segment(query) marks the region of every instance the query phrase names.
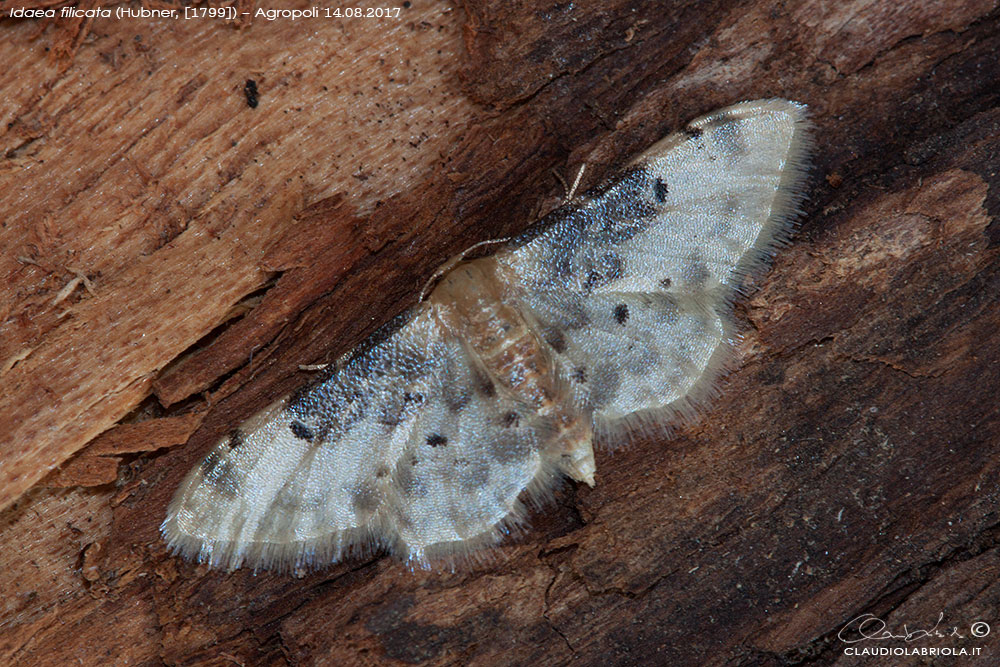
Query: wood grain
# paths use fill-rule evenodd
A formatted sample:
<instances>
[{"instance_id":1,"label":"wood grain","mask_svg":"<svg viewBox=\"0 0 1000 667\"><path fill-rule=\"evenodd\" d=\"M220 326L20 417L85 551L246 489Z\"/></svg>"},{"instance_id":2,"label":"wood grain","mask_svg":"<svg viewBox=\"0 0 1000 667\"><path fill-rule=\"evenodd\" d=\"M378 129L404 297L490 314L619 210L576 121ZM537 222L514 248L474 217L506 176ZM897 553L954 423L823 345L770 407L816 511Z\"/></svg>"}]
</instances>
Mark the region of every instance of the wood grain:
<instances>
[{"instance_id":1,"label":"wood grain","mask_svg":"<svg viewBox=\"0 0 1000 667\"><path fill-rule=\"evenodd\" d=\"M845 655L840 629L867 612L889 625L959 627L964 637L928 639L921 646L982 649L970 664L988 664L1000 650L994 636L970 637L974 620L999 625L1000 337L1000 141L1000 13L995 2L707 2L441 3L412 0L396 20L253 21L242 30L216 21L92 21L70 60L45 52L65 27L9 17L0 22L0 142L0 542L0 662L15 664L687 664L884 663ZM599 453L597 488L571 486L482 564L459 572L411 572L387 557L348 562L296 576L211 571L166 554L157 529L177 482L218 437L278 395L309 379L298 365L330 361L409 304L438 265L471 243L520 231L564 196L558 178L587 163L583 186L593 185L643 147L702 112L767 95L807 102L816 125L816 163L801 231L737 310L745 328L739 362L704 417L670 435L638 433L627 447ZM259 105L251 109L243 92L247 78L258 83Z\"/></svg>"}]
</instances>

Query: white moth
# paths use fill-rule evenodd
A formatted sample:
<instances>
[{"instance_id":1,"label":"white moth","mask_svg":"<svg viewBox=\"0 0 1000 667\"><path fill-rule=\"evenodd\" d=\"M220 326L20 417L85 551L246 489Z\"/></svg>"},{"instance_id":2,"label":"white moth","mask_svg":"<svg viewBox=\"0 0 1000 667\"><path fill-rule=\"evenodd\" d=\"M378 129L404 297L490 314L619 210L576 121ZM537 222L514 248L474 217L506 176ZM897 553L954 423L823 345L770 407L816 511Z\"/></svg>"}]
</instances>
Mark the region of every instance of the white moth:
<instances>
[{"instance_id":1,"label":"white moth","mask_svg":"<svg viewBox=\"0 0 1000 667\"><path fill-rule=\"evenodd\" d=\"M563 475L594 485L593 440L612 446L630 424L684 417L709 393L735 339L730 305L747 273L763 265L789 235L801 196L809 143L804 105L776 99L741 103L692 121L683 131L667 136L634 160L619 177L565 205L491 256L462 262L446 273L428 298L331 365L317 382L270 405L223 439L187 477L172 500L162 531L173 550L215 566L289 569L333 563L348 555L385 549L424 567L440 556L468 555L474 547L495 542L525 519L526 502L543 500Z\"/></svg>"}]
</instances>

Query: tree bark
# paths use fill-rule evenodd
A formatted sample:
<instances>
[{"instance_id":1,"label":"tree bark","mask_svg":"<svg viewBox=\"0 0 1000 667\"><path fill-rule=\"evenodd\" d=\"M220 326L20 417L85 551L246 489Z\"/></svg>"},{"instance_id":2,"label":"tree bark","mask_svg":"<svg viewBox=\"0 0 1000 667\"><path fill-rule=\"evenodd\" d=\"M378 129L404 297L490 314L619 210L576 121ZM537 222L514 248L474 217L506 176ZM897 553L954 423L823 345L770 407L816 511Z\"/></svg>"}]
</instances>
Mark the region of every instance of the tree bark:
<instances>
[{"instance_id":1,"label":"tree bark","mask_svg":"<svg viewBox=\"0 0 1000 667\"><path fill-rule=\"evenodd\" d=\"M1000 648L975 622L996 625L1000 566L1000 337L1000 139L1000 13L995 2L708 2L440 3L418 0L383 5L399 18L244 18L241 29L215 19L2 20L0 215L0 659L3 664L683 664L884 663L845 649L884 646L964 649L985 665ZM298 365L332 361L415 300L437 265L475 242L515 234L562 201L564 180L586 163L582 187L594 185L653 141L701 114L740 100L773 96L806 102L815 124L815 163L800 231L736 309L744 334L735 367L700 420L664 433L637 433L628 447L598 453L595 489L570 484L482 563L456 572L412 571L388 556L349 561L298 575L210 570L169 555L157 532L177 483L214 442L252 413L310 378ZM893 633L935 626L944 637L847 643L865 613L880 618Z\"/></svg>"}]
</instances>

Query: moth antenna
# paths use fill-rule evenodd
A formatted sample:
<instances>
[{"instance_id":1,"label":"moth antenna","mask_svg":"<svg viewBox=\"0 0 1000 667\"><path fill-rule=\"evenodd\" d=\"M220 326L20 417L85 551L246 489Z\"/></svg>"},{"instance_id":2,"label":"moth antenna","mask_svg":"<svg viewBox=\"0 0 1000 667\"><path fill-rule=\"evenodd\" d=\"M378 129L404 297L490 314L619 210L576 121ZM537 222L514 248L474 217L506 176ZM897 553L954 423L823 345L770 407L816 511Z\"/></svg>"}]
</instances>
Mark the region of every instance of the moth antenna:
<instances>
[{"instance_id":1,"label":"moth antenna","mask_svg":"<svg viewBox=\"0 0 1000 667\"><path fill-rule=\"evenodd\" d=\"M433 275L426 281L421 291L418 302L423 302L426 298L432 285L436 283L441 277L449 272L458 264L465 259L467 255L478 248L490 245L505 243L509 241L512 237L505 237L497 239L492 239L479 242L465 249L451 258L435 271Z\"/></svg>"},{"instance_id":2,"label":"moth antenna","mask_svg":"<svg viewBox=\"0 0 1000 667\"><path fill-rule=\"evenodd\" d=\"M566 195L564 202L564 204L570 203L573 199L584 174L586 166L586 163L580 165L580 167L573 183Z\"/></svg>"}]
</instances>

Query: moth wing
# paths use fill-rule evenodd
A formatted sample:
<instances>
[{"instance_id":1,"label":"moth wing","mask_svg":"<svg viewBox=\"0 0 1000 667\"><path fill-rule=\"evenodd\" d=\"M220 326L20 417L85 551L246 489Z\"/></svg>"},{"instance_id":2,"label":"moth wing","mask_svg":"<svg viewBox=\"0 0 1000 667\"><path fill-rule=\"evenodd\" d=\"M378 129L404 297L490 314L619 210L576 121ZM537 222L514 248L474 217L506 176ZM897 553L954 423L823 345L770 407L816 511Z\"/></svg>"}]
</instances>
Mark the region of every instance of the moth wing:
<instances>
[{"instance_id":1,"label":"moth wing","mask_svg":"<svg viewBox=\"0 0 1000 667\"><path fill-rule=\"evenodd\" d=\"M559 369L571 389L574 403L593 413L597 431L604 431L625 418L644 419L643 411L670 409L686 413L692 398L698 397L698 386L711 386L703 380L724 363L731 334L726 317L695 302L676 301L663 293L621 292L588 295L547 293L529 295L524 298L539 329L555 346Z\"/></svg>"},{"instance_id":2,"label":"moth wing","mask_svg":"<svg viewBox=\"0 0 1000 667\"><path fill-rule=\"evenodd\" d=\"M578 406L593 410L597 428L608 429L633 414L637 418L671 412L687 413L721 366L733 335L730 305L744 275L764 263L790 233L800 200L809 143L805 106L780 99L741 103L691 122L684 131L668 136L637 158L620 178L553 214L555 219L532 230L496 257L516 285L516 294L558 356L564 379L572 384Z\"/></svg>"},{"instance_id":3,"label":"moth wing","mask_svg":"<svg viewBox=\"0 0 1000 667\"><path fill-rule=\"evenodd\" d=\"M543 455L555 431L532 407L515 399L470 356L461 341L448 338L444 353L447 381L442 386L443 395L434 397L414 421L406 449L397 460L393 472L393 483L386 507L388 520L394 527L398 553L423 565L438 556L463 555L478 545L497 541L510 527L518 525L526 514L520 496L527 488L530 499L546 493L558 475L554 463Z\"/></svg>"},{"instance_id":4,"label":"moth wing","mask_svg":"<svg viewBox=\"0 0 1000 667\"><path fill-rule=\"evenodd\" d=\"M500 535L503 520L517 521L520 508L518 496L524 488L543 490L551 476L537 452L546 433L522 414L523 408L494 388L458 341L442 328L426 304L400 323L392 323L334 365L329 377L266 408L220 442L188 476L175 495L161 529L172 548L201 561L232 569L244 564L282 569L335 562L351 552L366 553L387 546L401 555L422 562L435 553L462 550Z\"/></svg>"}]
</instances>

